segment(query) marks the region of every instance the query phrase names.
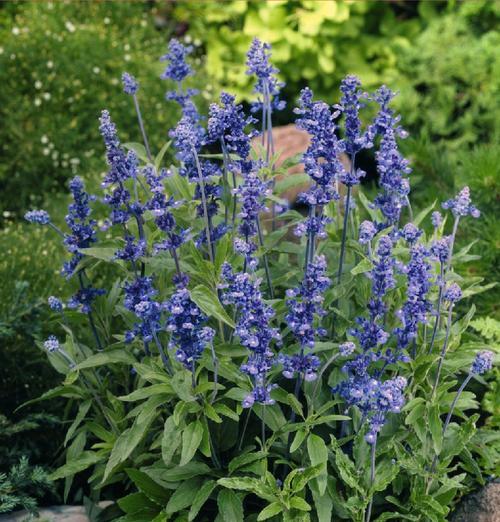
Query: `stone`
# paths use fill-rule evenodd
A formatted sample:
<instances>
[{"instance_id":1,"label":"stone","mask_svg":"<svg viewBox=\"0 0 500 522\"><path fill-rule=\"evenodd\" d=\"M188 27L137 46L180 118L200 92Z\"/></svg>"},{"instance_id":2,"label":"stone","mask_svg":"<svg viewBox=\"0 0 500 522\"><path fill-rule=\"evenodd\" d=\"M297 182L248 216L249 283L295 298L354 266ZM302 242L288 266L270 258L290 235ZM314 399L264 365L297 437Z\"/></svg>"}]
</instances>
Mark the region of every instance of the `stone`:
<instances>
[{"instance_id":1,"label":"stone","mask_svg":"<svg viewBox=\"0 0 500 522\"><path fill-rule=\"evenodd\" d=\"M496 481L488 484L479 490L471 493L466 496L461 500L452 514L450 520L452 522L500 522L500 481Z\"/></svg>"},{"instance_id":2,"label":"stone","mask_svg":"<svg viewBox=\"0 0 500 522\"><path fill-rule=\"evenodd\" d=\"M52 507L40 508L38 517L29 518L29 513L25 510L9 513L4 515L0 515L0 522L23 522L26 520L42 522L90 522L84 506L50 506ZM104 508L113 503L108 501L99 502L99 508Z\"/></svg>"}]
</instances>

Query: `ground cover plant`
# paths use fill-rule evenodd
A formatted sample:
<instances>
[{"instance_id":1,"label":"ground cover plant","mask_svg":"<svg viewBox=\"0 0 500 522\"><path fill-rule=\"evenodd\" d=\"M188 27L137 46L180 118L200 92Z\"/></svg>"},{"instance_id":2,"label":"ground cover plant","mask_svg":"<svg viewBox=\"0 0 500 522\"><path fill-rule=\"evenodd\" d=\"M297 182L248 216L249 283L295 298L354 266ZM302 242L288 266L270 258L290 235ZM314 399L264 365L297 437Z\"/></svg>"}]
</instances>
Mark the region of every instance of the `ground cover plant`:
<instances>
[{"instance_id":1,"label":"ground cover plant","mask_svg":"<svg viewBox=\"0 0 500 522\"><path fill-rule=\"evenodd\" d=\"M123 143L109 111L102 111L99 128L106 147L108 171L102 182L103 196L90 195L78 176L68 184L72 197L64 227L43 210L30 210L25 219L53 230L69 252L61 272L76 291L67 302L54 295L47 301L59 325L40 346L64 381L41 398L65 397L79 406L66 435L66 462L51 478L65 480L65 497L69 494L75 474L85 473L95 498L119 495L119 521L199 520L204 521L274 520L295 521L364 520L445 520L459 496L485 482L484 474L496 472L495 435L476 411L485 389L483 377L492 367L494 356L487 342L466 332L475 312L474 304L462 312L465 300L482 290L480 282L454 270L471 259L470 248L454 249L457 231L464 221L481 218L466 185L452 198L418 211L410 206L410 165L397 146L407 135L391 105L394 93L385 85L368 94L354 75L342 80L340 101L334 105L315 100L312 90L303 88L295 112L297 125L312 137L307 152L277 168L272 136L273 115L283 109L276 67L272 67L270 46L254 39L247 54L246 71L256 82L251 117L225 92L204 117L196 107L196 91L184 85L193 70L189 60L192 49L173 39L163 59L168 101L179 106L183 115L159 151L151 147L140 108L145 94L133 76L123 73L123 89L137 118L136 132L142 143ZM359 153L374 148L380 187L371 202L358 185L365 174L356 164ZM301 162L310 183L299 198L308 209L306 217L288 208L280 193L304 180L304 176L287 176L287 167ZM166 149L173 148L177 161L165 166ZM259 134L259 147L252 149L250 140Z\"/></svg>"}]
</instances>

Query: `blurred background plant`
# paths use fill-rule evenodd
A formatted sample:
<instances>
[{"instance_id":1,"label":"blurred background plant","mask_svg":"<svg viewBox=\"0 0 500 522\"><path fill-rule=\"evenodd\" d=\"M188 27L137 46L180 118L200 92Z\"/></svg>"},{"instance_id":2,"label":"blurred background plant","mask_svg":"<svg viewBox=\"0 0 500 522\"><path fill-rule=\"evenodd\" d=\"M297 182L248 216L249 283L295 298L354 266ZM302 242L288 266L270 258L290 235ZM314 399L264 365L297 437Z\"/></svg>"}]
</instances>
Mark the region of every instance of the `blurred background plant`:
<instances>
[{"instance_id":1,"label":"blurred background plant","mask_svg":"<svg viewBox=\"0 0 500 522\"><path fill-rule=\"evenodd\" d=\"M461 228L458 246L477 240L472 252L478 259L460 268L490 284L498 281L500 234L497 223L499 188L500 48L500 4L486 0L419 2L398 0L389 2L288 0L268 2L235 1L225 2L150 1L146 2L3 2L0 6L0 156L0 247L3 255L0 260L0 337L4 362L0 376L0 436L10 450L0 453L0 470L7 472L25 454L33 465L52 466L63 443L58 425L65 420L58 403L33 404L14 414L15 407L49 389L57 378L34 343L45 336L51 319L45 302L49 294L65 298L69 290L53 267L62 254L59 246L41 228L25 226L20 219L26 208L43 204L60 223L64 216L66 181L76 173L82 176L90 190L98 185L104 165L97 119L102 108L109 108L124 140L140 141L129 97L122 95L120 77L125 67L141 83L140 100L152 146L159 150L178 115L164 100L166 84L158 79L163 66L158 60L172 34L195 47L201 84L202 101L213 101L225 85L243 101L250 99L252 82L244 75L244 54L254 35L273 44L273 60L286 84L284 95L288 108L277 116L282 124L293 121L294 96L308 84L318 97L330 103L337 99L339 80L347 73L358 74L367 88L385 83L401 91L395 103L412 137L403 146L413 165L413 200L420 209L468 184L482 214L481 220L470 220ZM494 291L478 295L475 302L486 323L479 323L473 342L499 342L489 331L500 317ZM498 426L498 386L493 385L482 403L491 416L486 422ZM370 175L371 158L365 160Z\"/></svg>"}]
</instances>

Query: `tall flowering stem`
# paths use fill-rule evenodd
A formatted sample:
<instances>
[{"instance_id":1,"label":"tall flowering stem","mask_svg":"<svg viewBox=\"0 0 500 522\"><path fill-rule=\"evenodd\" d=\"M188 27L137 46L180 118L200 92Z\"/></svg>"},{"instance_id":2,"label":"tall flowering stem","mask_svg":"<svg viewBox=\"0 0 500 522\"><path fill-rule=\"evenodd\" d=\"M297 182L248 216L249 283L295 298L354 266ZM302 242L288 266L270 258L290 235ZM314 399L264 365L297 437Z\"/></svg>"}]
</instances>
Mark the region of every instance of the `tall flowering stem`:
<instances>
[{"instance_id":1,"label":"tall flowering stem","mask_svg":"<svg viewBox=\"0 0 500 522\"><path fill-rule=\"evenodd\" d=\"M223 282L220 286L222 303L226 305L234 305L237 315L235 333L239 338L241 345L247 348L251 353L248 359L241 367L241 371L249 376L253 383L253 389L245 398L242 404L244 408L251 408L256 402L264 406L274 404L275 400L271 398L271 391L275 386L268 383L268 374L275 362L275 358L270 345L273 340L280 344L281 336L276 328L271 327L270 322L274 315L274 310L263 302L263 298L259 289L260 280L252 281L250 274L246 273L234 273L230 265L226 263L222 266L222 278ZM262 439L264 444L265 433L264 420L262 415L263 432Z\"/></svg>"},{"instance_id":2,"label":"tall flowering stem","mask_svg":"<svg viewBox=\"0 0 500 522\"><path fill-rule=\"evenodd\" d=\"M267 133L266 154L266 164L269 165L270 157L274 152L274 147L272 135L272 112L282 110L285 106L285 102L279 99L279 95L284 83L279 81L275 75L280 71L270 63L271 51L271 44L261 42L258 38L254 38L247 54L247 75L256 75L257 81L253 91L260 97L257 101L252 104L252 112L261 111L262 125L262 143L264 146L264 137Z\"/></svg>"},{"instance_id":3,"label":"tall flowering stem","mask_svg":"<svg viewBox=\"0 0 500 522\"><path fill-rule=\"evenodd\" d=\"M67 304L69 308L78 309L87 315L93 336L99 351L104 349L96 327L92 312L92 304L95 298L105 293L104 289L98 289L86 285L83 279L84 271L78 268L80 261L85 257L81 250L90 247L97 241L96 230L96 221L90 218L91 212L90 204L95 198L86 192L82 179L77 176L70 181L69 186L73 201L68 207L68 213L65 218L70 233L64 233L60 228L53 224L49 214L43 210L31 210L25 214L25 218L28 222L51 227L58 235L62 237L65 248L71 255L71 259L63 264L61 272L68 280L77 273L80 289L72 297Z\"/></svg>"},{"instance_id":4,"label":"tall flowering stem","mask_svg":"<svg viewBox=\"0 0 500 522\"><path fill-rule=\"evenodd\" d=\"M137 96L137 92L139 88L139 85L137 81L133 76L126 72L122 76L122 80L124 91L127 94L132 96L138 120L139 125L145 148L148 160L152 163L152 157L149 144L144 125Z\"/></svg>"},{"instance_id":5,"label":"tall flowering stem","mask_svg":"<svg viewBox=\"0 0 500 522\"><path fill-rule=\"evenodd\" d=\"M351 191L353 186L358 185L366 173L360 169L356 169L356 155L363 149L372 147L373 143L373 138L369 132L362 133L359 111L364 107L363 98L367 98L367 94L360 89L361 83L356 76L350 75L341 81L340 90L342 94L339 104L335 107L344 115L344 123L345 131L342 143L343 150L348 154L351 163L349 171L344 170L339 173L339 181L346 186L347 192L345 200L343 229L339 259L339 266L337 276L337 280L339 283L342 274L347 234L347 226L350 207Z\"/></svg>"},{"instance_id":6,"label":"tall flowering stem","mask_svg":"<svg viewBox=\"0 0 500 522\"><path fill-rule=\"evenodd\" d=\"M274 155L274 144L272 130L272 112L282 110L285 106L285 102L279 99L279 95L282 88L285 84L277 80L276 75L280 71L272 65L270 61L271 55L271 44L261 42L258 38L254 38L247 54L247 69L246 74L257 76L257 81L254 88L254 92L258 95L258 100L252 104L252 112L256 112L261 111L262 127L262 146L266 145L266 153L265 162L266 166L270 166L270 160L272 155ZM272 206L272 228L275 229L275 221L276 205L273 201Z\"/></svg>"},{"instance_id":7,"label":"tall flowering stem","mask_svg":"<svg viewBox=\"0 0 500 522\"><path fill-rule=\"evenodd\" d=\"M462 296L462 292L460 288L456 283L452 283L444 290L443 299L449 303L445 337L439 359L436 376L432 390L432 397L434 397L436 393L444 360L447 350L452 321L452 314L455 303L459 301Z\"/></svg>"},{"instance_id":8,"label":"tall flowering stem","mask_svg":"<svg viewBox=\"0 0 500 522\"><path fill-rule=\"evenodd\" d=\"M339 200L339 195L335 188L335 182L344 171L340 158L343 148L342 144L336 137L336 127L335 120L340 112L334 111L325 103L320 101L313 101L313 93L308 87L300 91L299 106L293 110L298 116L296 123L299 128L307 132L311 138L311 143L302 158L306 172L314 183L309 190L299 196L299 200L309 206L309 215L305 222L299 224L295 230L295 234L300 237L306 234L305 272L308 265L314 257L315 247L315 239L326 237L325 227L331 220L323 216L323 207L333 200Z\"/></svg>"},{"instance_id":9,"label":"tall flowering stem","mask_svg":"<svg viewBox=\"0 0 500 522\"><path fill-rule=\"evenodd\" d=\"M492 367L494 354L490 351L483 351L478 352L472 364L468 374L459 388L452 402L448 413L442 428L442 435L443 439L452 417L454 409L463 391L474 376L483 374L489 371ZM432 462L430 469L430 474L434 473L440 455L436 454ZM430 486L430 482L428 482L427 489L428 490Z\"/></svg>"},{"instance_id":10,"label":"tall flowering stem","mask_svg":"<svg viewBox=\"0 0 500 522\"><path fill-rule=\"evenodd\" d=\"M412 172L408 161L403 157L398 148L397 138L405 138L409 135L399 124L400 118L390 107L391 100L395 97L395 93L385 86L381 86L372 98L379 104L379 111L374 120L373 124L368 127L367 136L369 140L373 140L377 135L381 137L379 149L376 154L376 161L379 178L379 184L382 190L375 198L374 204L382 213L384 221L376 224L380 230L391 226L398 227L402 209L409 204L408 196L410 189L408 175Z\"/></svg>"}]
</instances>

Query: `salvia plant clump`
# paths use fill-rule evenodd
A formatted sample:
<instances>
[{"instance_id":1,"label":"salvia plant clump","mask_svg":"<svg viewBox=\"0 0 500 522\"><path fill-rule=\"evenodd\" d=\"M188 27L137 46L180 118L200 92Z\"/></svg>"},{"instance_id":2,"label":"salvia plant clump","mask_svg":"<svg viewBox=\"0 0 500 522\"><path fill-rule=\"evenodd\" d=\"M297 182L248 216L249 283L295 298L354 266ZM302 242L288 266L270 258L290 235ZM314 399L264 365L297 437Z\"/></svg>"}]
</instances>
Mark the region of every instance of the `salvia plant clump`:
<instances>
[{"instance_id":1,"label":"salvia plant clump","mask_svg":"<svg viewBox=\"0 0 500 522\"><path fill-rule=\"evenodd\" d=\"M104 497L119 484L121 521L236 521L445 520L453 504L465 492L484 483L480 463L497 457L488 428L476 429L478 403L469 387L480 392L484 374L492 368L494 354L478 343L462 342L475 307L467 313L462 301L482 288L456 273L454 264L468 261L467 250L453 251L460 220L480 217L465 186L457 196L441 204L443 214L431 207L417 213L409 204L411 164L402 156L397 142L407 136L390 104L395 94L384 85L374 93L365 92L355 75L342 80L338 104L317 101L309 88L302 89L295 110L297 127L310 135L305 153L279 164L272 133L273 113L282 109L280 73L271 63L271 46L254 39L247 56L247 73L255 79L255 98L250 115L226 92L202 116L196 107L197 92L189 87L191 49L172 39L165 57L166 100L180 108L180 120L159 152L153 150L140 109L141 86L131 74L123 73L123 89L137 115L139 143L122 143L111 114L103 109L99 128L106 151L107 169L100 196L90 195L78 176L70 182L71 202L64 227L54 222L44 209L27 212L27 221L52 228L69 252L61 272L76 290L68 303L52 295L47 302L60 324L41 346L65 381L45 397L63 396L77 404L76 416L66 435L67 461L52 477L66 479L66 496L76 473L85 472L92 489ZM357 165L360 152L372 150L379 178L377 195L370 201L359 187L366 173ZM287 168L300 163L309 179L298 198L308 211L304 215L289 208L281 193L304 182L304 176L289 174ZM167 149L173 150L174 163L165 166ZM366 122L367 106L375 117Z\"/></svg>"}]
</instances>

